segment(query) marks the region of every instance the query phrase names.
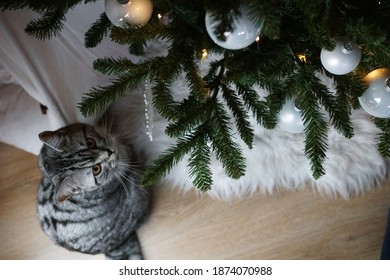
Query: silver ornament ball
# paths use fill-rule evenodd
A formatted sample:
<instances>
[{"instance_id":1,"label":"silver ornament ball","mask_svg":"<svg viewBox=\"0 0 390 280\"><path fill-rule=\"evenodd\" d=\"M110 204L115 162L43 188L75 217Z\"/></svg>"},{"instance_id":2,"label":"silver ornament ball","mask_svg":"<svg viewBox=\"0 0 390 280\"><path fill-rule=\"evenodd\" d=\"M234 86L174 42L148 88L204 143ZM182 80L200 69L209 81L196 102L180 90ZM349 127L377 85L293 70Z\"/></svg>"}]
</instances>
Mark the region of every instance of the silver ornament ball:
<instances>
[{"instance_id":1,"label":"silver ornament ball","mask_svg":"<svg viewBox=\"0 0 390 280\"><path fill-rule=\"evenodd\" d=\"M105 0L105 12L107 16L110 20L115 26L122 27L128 24L136 26L142 26L148 22L153 12L153 4L151 0L133 0L129 1L121 0Z\"/></svg>"},{"instance_id":2,"label":"silver ornament ball","mask_svg":"<svg viewBox=\"0 0 390 280\"><path fill-rule=\"evenodd\" d=\"M244 48L250 45L256 41L257 36L262 32L263 28L263 23L259 25L250 19L250 10L248 6L242 5L240 8L240 16L234 18L232 25L234 30L230 32L231 31L226 31L224 35L226 39L225 41L219 39L214 32L214 28L219 24L212 16L210 11L206 11L205 21L206 29L211 39L218 45L226 49L235 50Z\"/></svg>"},{"instance_id":3,"label":"silver ornament ball","mask_svg":"<svg viewBox=\"0 0 390 280\"><path fill-rule=\"evenodd\" d=\"M368 88L359 99L360 104L365 111L369 114L375 117L382 118L390 118L390 70L387 68L381 68L373 71L368 74L364 79L368 84Z\"/></svg>"},{"instance_id":4,"label":"silver ornament ball","mask_svg":"<svg viewBox=\"0 0 390 280\"><path fill-rule=\"evenodd\" d=\"M277 121L279 128L280 128L285 131L292 133L303 133L305 128L301 115L301 110L298 108L297 103L297 98L294 98L287 100L282 109L277 116Z\"/></svg>"},{"instance_id":5,"label":"silver ornament ball","mask_svg":"<svg viewBox=\"0 0 390 280\"><path fill-rule=\"evenodd\" d=\"M321 50L320 58L322 64L327 71L336 75L343 75L348 73L352 71L357 67L360 62L361 58L361 51L359 47L355 44L347 40L337 40L336 43L335 48L331 51L324 49Z\"/></svg>"}]
</instances>

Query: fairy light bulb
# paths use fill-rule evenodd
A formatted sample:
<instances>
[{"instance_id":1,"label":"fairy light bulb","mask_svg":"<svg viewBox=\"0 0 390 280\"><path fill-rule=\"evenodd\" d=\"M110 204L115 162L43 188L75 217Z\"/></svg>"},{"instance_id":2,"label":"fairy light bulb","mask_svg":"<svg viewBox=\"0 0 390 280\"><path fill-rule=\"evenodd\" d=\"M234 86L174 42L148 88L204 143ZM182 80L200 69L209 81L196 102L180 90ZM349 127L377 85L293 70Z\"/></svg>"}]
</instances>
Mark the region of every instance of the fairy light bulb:
<instances>
[{"instance_id":1,"label":"fairy light bulb","mask_svg":"<svg viewBox=\"0 0 390 280\"><path fill-rule=\"evenodd\" d=\"M306 54L302 53L303 54L297 54L298 59L302 62L305 63L307 63L307 58Z\"/></svg>"},{"instance_id":2,"label":"fairy light bulb","mask_svg":"<svg viewBox=\"0 0 390 280\"><path fill-rule=\"evenodd\" d=\"M148 22L153 12L153 5L151 0L105 0L105 11L107 16L110 20L115 26L122 27L128 24L136 26L142 26Z\"/></svg>"},{"instance_id":3,"label":"fairy light bulb","mask_svg":"<svg viewBox=\"0 0 390 280\"><path fill-rule=\"evenodd\" d=\"M202 60L205 60L208 54L207 49L203 49L202 52Z\"/></svg>"}]
</instances>

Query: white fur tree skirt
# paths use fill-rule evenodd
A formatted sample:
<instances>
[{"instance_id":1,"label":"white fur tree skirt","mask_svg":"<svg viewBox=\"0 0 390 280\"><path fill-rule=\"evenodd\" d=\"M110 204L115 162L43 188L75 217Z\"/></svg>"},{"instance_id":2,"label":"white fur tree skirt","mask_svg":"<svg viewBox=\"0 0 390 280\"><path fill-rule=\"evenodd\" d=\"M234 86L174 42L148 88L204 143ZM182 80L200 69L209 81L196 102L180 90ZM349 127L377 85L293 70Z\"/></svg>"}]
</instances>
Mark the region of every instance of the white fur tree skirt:
<instances>
[{"instance_id":1,"label":"white fur tree skirt","mask_svg":"<svg viewBox=\"0 0 390 280\"><path fill-rule=\"evenodd\" d=\"M291 190L311 186L316 189L319 193L327 195L340 195L344 198L367 191L386 178L388 169L388 162L377 151L376 138L379 131L364 111L358 110L352 113L355 136L351 139L347 139L331 128L329 132L327 159L325 163L326 174L318 180L314 180L311 174L310 163L304 154L304 134L292 134L276 128L272 130L264 129L252 120L255 132L255 140L253 150L248 149L238 136L236 140L241 145L246 161L246 174L237 181L226 176L220 162L213 157L212 162L213 179L214 185L208 193L213 197L225 200L243 197L258 191L272 193L281 187ZM145 110L143 94L144 88L137 92L133 92L118 102L114 109L116 115L128 119L124 124L130 128L131 141L135 151L140 152L147 160L148 164L172 144L176 141L166 136L164 130L167 122L156 113L154 114L153 129L153 141L150 140L146 132L145 117ZM187 161L185 157L163 180L168 186L185 191L194 189L187 166ZM179 83L173 90L176 94L176 98L180 98L181 93L186 92Z\"/></svg>"}]
</instances>

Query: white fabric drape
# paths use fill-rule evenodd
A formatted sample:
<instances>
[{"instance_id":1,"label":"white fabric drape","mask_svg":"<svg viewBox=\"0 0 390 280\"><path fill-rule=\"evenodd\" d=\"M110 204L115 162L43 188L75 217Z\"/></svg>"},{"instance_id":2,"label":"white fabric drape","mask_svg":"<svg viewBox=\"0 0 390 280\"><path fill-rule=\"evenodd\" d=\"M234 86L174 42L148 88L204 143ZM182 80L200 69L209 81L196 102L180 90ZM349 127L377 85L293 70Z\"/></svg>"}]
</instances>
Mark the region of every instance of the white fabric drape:
<instances>
[{"instance_id":1,"label":"white fabric drape","mask_svg":"<svg viewBox=\"0 0 390 280\"><path fill-rule=\"evenodd\" d=\"M84 34L104 10L103 0L94 4L80 5L76 7L67 14L67 19L64 27L58 36L49 40L41 41L25 34L24 29L29 21L39 16L33 12L26 10L0 12L0 140L31 152L37 154L41 146L38 139L37 134L46 129L56 129L64 125L75 122L93 122L96 117L87 119L82 116L76 105L82 100L82 95L94 87L107 84L109 77L102 75L94 70L92 65L94 60L100 57L109 56L115 57L129 55L125 47L112 43L107 37L99 47L88 49L84 47ZM46 115L41 114L40 103L48 108Z\"/></svg>"}]
</instances>

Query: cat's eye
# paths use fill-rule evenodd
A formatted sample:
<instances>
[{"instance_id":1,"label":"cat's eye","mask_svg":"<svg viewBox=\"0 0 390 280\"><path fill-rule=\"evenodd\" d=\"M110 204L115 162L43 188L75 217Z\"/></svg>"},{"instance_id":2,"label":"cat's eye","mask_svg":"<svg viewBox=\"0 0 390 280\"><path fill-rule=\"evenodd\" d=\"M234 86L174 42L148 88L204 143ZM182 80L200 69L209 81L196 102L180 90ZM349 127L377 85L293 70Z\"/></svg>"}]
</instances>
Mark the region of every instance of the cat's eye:
<instances>
[{"instance_id":1,"label":"cat's eye","mask_svg":"<svg viewBox=\"0 0 390 280\"><path fill-rule=\"evenodd\" d=\"M91 138L87 138L86 141L87 147L90 149L92 149L96 147L96 143L95 140L94 140Z\"/></svg>"},{"instance_id":2,"label":"cat's eye","mask_svg":"<svg viewBox=\"0 0 390 280\"><path fill-rule=\"evenodd\" d=\"M92 168L93 175L96 176L97 176L101 173L102 169L100 164L95 164Z\"/></svg>"}]
</instances>

